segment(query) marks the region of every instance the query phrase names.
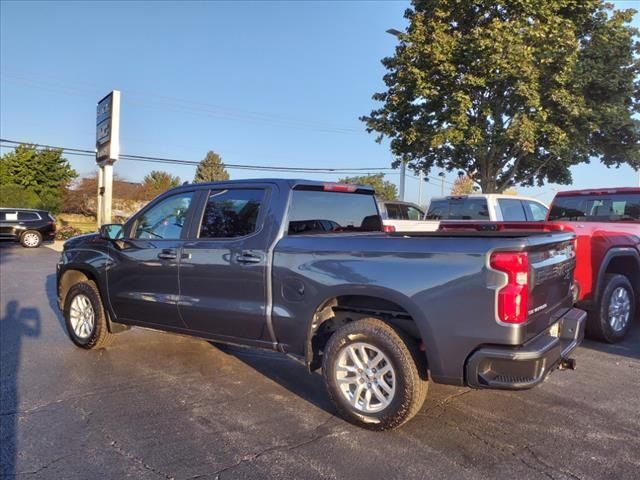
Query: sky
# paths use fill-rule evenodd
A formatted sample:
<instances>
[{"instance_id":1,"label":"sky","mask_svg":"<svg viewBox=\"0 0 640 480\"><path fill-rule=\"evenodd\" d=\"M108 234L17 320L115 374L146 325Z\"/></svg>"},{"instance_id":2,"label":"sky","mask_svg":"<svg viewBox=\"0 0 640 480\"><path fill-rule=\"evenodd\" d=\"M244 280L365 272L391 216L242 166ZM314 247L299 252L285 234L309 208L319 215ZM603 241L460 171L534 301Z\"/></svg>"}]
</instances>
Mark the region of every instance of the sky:
<instances>
[{"instance_id":1,"label":"sky","mask_svg":"<svg viewBox=\"0 0 640 480\"><path fill-rule=\"evenodd\" d=\"M387 143L377 144L373 134L367 134L359 118L378 106L370 95L384 90L382 58L393 54L396 39L385 31L390 28L403 29L406 24L403 14L408 1L170 2L109 2L1 1L0 6L0 136L5 139L86 149L95 148L95 103L112 89L121 90L121 151L126 154L156 156L199 161L209 149L218 152L226 163L298 167L372 168L390 167L392 156ZM596 161L573 169L574 188L627 186L638 185L638 174L628 167L608 170ZM191 181L196 167L157 164L120 160L115 166L116 175L138 182L152 169L163 169ZM519 188L519 193L549 202L557 190L570 187L547 185L540 188ZM90 157L66 156L82 177L96 172L96 164ZM434 169L431 182L424 183L423 202L440 194L442 186ZM417 202L419 180L412 174L407 174L406 200ZM231 169L231 179L265 177L263 172ZM612 2L619 8L640 8L640 0ZM309 175L308 179L335 180L341 176L335 174ZM398 171L387 174L389 180L399 183ZM446 182L453 182L456 172L446 175ZM635 15L634 25L640 28L640 15ZM277 175L300 178L300 173Z\"/></svg>"}]
</instances>

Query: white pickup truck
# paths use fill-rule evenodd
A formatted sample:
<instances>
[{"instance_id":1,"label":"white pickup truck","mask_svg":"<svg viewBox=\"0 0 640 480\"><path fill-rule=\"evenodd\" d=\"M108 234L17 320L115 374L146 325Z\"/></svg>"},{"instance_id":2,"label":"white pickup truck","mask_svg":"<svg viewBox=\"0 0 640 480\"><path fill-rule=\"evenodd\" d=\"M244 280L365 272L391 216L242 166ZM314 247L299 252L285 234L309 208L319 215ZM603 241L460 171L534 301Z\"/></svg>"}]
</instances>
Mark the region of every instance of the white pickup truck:
<instances>
[{"instance_id":1,"label":"white pickup truck","mask_svg":"<svg viewBox=\"0 0 640 480\"><path fill-rule=\"evenodd\" d=\"M520 196L497 194L470 194L456 196L436 197L432 198L424 218L423 231L434 231L438 229L441 220L470 221L484 220L489 221L506 221L510 222L525 221L544 221L547 215L548 207L537 199Z\"/></svg>"},{"instance_id":2,"label":"white pickup truck","mask_svg":"<svg viewBox=\"0 0 640 480\"><path fill-rule=\"evenodd\" d=\"M538 200L526 197L500 194L471 194L457 196L433 197L425 214L420 207L412 203L396 201L377 201L383 221L385 231L437 231L441 220L468 221L506 221L510 222L525 221L545 221L549 207Z\"/></svg>"},{"instance_id":3,"label":"white pickup truck","mask_svg":"<svg viewBox=\"0 0 640 480\"><path fill-rule=\"evenodd\" d=\"M412 203L400 201L383 201L378 199L378 207L383 223L383 227L384 231L389 232L402 231L406 232L413 231L434 231L438 228L428 230L424 227L428 224L424 221L425 211L417 205Z\"/></svg>"}]
</instances>

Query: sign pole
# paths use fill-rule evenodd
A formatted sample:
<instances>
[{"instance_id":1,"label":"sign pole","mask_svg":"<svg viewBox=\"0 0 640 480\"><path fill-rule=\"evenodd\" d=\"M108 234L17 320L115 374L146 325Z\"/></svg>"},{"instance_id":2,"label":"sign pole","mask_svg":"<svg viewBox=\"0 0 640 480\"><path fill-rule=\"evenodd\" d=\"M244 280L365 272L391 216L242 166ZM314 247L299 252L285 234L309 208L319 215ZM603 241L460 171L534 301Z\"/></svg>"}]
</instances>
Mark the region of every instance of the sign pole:
<instances>
[{"instance_id":1,"label":"sign pole","mask_svg":"<svg viewBox=\"0 0 640 480\"><path fill-rule=\"evenodd\" d=\"M119 158L119 148L120 91L114 90L98 102L97 107L96 136L96 161L99 167L98 178L97 219L98 227L112 222L112 203L113 165Z\"/></svg>"},{"instance_id":2,"label":"sign pole","mask_svg":"<svg viewBox=\"0 0 640 480\"><path fill-rule=\"evenodd\" d=\"M103 167L99 166L98 172L97 183L97 192L96 215L97 224L98 230L103 223L103 200L104 184L104 180Z\"/></svg>"},{"instance_id":3,"label":"sign pole","mask_svg":"<svg viewBox=\"0 0 640 480\"><path fill-rule=\"evenodd\" d=\"M109 163L102 167L103 174L104 192L102 196L102 224L108 224L112 222L112 194L113 172L113 165Z\"/></svg>"}]
</instances>

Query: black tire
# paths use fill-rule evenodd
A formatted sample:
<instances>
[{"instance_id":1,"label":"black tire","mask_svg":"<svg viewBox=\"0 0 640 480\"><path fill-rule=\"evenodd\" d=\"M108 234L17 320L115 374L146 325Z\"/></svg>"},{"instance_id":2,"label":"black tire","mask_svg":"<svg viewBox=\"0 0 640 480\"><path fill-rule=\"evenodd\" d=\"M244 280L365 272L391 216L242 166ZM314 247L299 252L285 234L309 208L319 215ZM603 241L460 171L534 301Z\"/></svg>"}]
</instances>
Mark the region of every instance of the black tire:
<instances>
[{"instance_id":1,"label":"black tire","mask_svg":"<svg viewBox=\"0 0 640 480\"><path fill-rule=\"evenodd\" d=\"M38 231L32 230L24 231L20 237L20 242L23 247L28 248L37 248L41 245L42 241L42 235Z\"/></svg>"},{"instance_id":2,"label":"black tire","mask_svg":"<svg viewBox=\"0 0 640 480\"><path fill-rule=\"evenodd\" d=\"M69 290L65 298L64 311L64 315L67 332L70 338L75 345L81 348L88 349L99 349L108 347L112 342L115 335L108 331L106 315L97 286L93 281L85 281L73 285ZM88 300L93 311L93 325L86 336L79 336L74 330L71 317L72 304L75 298L81 295Z\"/></svg>"},{"instance_id":3,"label":"black tire","mask_svg":"<svg viewBox=\"0 0 640 480\"><path fill-rule=\"evenodd\" d=\"M595 339L610 343L615 343L624 339L628 332L632 324L635 317L635 297L633 288L630 282L626 276L618 274L607 274L605 277L605 285L598 301L595 305L593 310L589 314L587 325L587 333L589 337ZM610 321L610 306L613 300L614 294L621 291L618 289L625 289L630 301L630 309L628 319L626 325L620 329L614 329Z\"/></svg>"},{"instance_id":4,"label":"black tire","mask_svg":"<svg viewBox=\"0 0 640 480\"><path fill-rule=\"evenodd\" d=\"M328 393L341 416L351 423L367 429L380 431L397 428L415 416L423 405L428 390L428 377L425 353L420 351L417 342L413 339L380 320L375 318L367 318L349 323L340 328L330 337L323 354L323 375ZM346 348L355 343L365 343L373 346L387 357L395 373L395 391L387 406L375 413L365 412L351 404L338 384L336 369L341 354ZM358 389L355 382L353 390ZM345 388L351 389L351 385Z\"/></svg>"}]
</instances>

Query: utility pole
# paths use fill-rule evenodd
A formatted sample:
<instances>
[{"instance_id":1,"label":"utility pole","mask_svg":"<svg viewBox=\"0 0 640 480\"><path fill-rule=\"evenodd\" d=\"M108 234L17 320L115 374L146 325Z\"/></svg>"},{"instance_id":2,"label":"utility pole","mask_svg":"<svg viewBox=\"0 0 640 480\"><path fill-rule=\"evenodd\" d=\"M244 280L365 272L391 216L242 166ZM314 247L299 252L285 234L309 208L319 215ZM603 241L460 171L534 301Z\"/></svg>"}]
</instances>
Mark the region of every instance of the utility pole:
<instances>
[{"instance_id":1,"label":"utility pole","mask_svg":"<svg viewBox=\"0 0 640 480\"><path fill-rule=\"evenodd\" d=\"M441 176L441 196L444 196L444 188L445 174L444 172L440 172L438 175L440 178Z\"/></svg>"},{"instance_id":2,"label":"utility pole","mask_svg":"<svg viewBox=\"0 0 640 480\"><path fill-rule=\"evenodd\" d=\"M112 203L113 165L119 158L119 149L120 91L114 90L98 102L97 107L96 138L96 162L99 167L98 177L97 218L98 229L103 224L111 223Z\"/></svg>"},{"instance_id":3,"label":"utility pole","mask_svg":"<svg viewBox=\"0 0 640 480\"><path fill-rule=\"evenodd\" d=\"M424 172L421 170L419 170L419 183L418 202L418 206L422 207L423 191L424 176Z\"/></svg>"},{"instance_id":4,"label":"utility pole","mask_svg":"<svg viewBox=\"0 0 640 480\"><path fill-rule=\"evenodd\" d=\"M401 161L400 170L400 181L399 196L401 201L405 201L405 191L406 169L406 165L404 161Z\"/></svg>"}]
</instances>

